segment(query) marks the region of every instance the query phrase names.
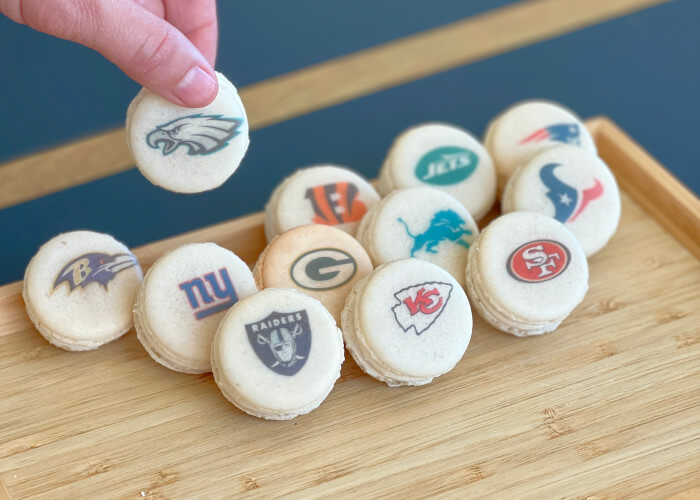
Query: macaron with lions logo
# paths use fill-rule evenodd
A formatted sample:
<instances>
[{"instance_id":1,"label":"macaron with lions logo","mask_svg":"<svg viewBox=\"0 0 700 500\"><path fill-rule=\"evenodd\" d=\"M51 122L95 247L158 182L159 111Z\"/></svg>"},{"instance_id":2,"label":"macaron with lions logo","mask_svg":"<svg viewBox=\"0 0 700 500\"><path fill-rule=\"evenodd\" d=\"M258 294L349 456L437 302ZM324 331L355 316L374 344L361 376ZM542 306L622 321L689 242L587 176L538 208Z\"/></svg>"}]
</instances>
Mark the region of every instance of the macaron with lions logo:
<instances>
[{"instance_id":1,"label":"macaron with lions logo","mask_svg":"<svg viewBox=\"0 0 700 500\"><path fill-rule=\"evenodd\" d=\"M141 269L137 259L126 246L109 235L88 231L74 231L56 236L43 245L31 260L25 272L23 287L23 296L28 316L42 336L53 345L72 351L91 350L118 338L131 329L133 323L131 312L142 277Z\"/></svg>"},{"instance_id":2,"label":"macaron with lions logo","mask_svg":"<svg viewBox=\"0 0 700 500\"><path fill-rule=\"evenodd\" d=\"M261 254L253 271L258 288L295 288L319 300L339 323L340 313L352 286L372 270L371 260L360 243L347 233L334 227L319 225L308 225L297 227L284 232L273 239Z\"/></svg>"}]
</instances>

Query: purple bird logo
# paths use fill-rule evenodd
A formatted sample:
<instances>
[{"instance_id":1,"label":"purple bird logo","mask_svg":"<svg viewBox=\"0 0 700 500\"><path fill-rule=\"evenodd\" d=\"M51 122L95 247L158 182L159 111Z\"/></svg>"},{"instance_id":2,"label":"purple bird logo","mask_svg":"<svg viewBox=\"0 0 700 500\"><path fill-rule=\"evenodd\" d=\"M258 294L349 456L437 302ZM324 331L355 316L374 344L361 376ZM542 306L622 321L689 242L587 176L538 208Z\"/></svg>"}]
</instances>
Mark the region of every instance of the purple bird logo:
<instances>
[{"instance_id":1,"label":"purple bird logo","mask_svg":"<svg viewBox=\"0 0 700 500\"><path fill-rule=\"evenodd\" d=\"M89 253L80 256L68 263L58 274L54 284L54 290L58 288L64 282L68 283L70 288L69 293L78 287L83 288L87 286L91 283L98 283L103 286L106 291L109 282L114 279L117 274L123 270L139 265L136 257L129 253L116 254L112 255L101 253Z\"/></svg>"},{"instance_id":2,"label":"purple bird logo","mask_svg":"<svg viewBox=\"0 0 700 500\"><path fill-rule=\"evenodd\" d=\"M520 141L519 145L542 142L547 140L580 146L580 132L579 125L575 123L563 123L548 126L539 129L534 132Z\"/></svg>"}]
</instances>

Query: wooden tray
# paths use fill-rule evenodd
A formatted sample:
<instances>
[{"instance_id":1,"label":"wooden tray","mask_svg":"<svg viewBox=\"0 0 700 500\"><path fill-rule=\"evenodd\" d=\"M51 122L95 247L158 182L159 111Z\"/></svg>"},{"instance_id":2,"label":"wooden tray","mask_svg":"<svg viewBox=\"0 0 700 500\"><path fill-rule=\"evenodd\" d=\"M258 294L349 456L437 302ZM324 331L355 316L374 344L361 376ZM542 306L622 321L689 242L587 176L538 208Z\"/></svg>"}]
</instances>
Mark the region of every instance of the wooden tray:
<instances>
[{"instance_id":1,"label":"wooden tray","mask_svg":"<svg viewBox=\"0 0 700 500\"><path fill-rule=\"evenodd\" d=\"M471 497L491 494L502 498L664 496L684 491L686 496L699 495L698 412L698 343L700 329L700 202L608 119L600 118L588 121L603 157L613 169L624 192L621 226L609 246L591 260L591 289L584 302L557 331L538 338L520 339L498 332L477 319L470 347L456 369L427 387L391 389L361 373L349 355L335 389L317 411L289 422L268 422L244 415L222 398L210 375L192 376L171 372L150 360L133 333L92 353L69 353L51 346L35 332L25 315L18 282L0 288L0 497L221 497L247 493L257 496L426 496L440 493ZM259 213L135 249L145 268L165 250L193 241L214 241L230 248L251 264L265 245Z\"/></svg>"}]
</instances>

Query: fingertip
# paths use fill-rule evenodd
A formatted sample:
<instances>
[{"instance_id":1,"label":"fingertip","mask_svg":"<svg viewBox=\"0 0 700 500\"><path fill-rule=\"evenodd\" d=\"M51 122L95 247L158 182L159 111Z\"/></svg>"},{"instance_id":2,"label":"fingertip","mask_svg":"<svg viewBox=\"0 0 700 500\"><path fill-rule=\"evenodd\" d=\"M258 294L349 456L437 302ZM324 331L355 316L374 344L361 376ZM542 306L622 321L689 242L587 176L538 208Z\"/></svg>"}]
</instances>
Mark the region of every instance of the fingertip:
<instances>
[{"instance_id":1,"label":"fingertip","mask_svg":"<svg viewBox=\"0 0 700 500\"><path fill-rule=\"evenodd\" d=\"M176 85L172 91L174 97L179 101L178 104L188 107L203 107L208 105L214 100L218 93L218 83L213 71L208 71L200 66L192 66L185 74Z\"/></svg>"}]
</instances>

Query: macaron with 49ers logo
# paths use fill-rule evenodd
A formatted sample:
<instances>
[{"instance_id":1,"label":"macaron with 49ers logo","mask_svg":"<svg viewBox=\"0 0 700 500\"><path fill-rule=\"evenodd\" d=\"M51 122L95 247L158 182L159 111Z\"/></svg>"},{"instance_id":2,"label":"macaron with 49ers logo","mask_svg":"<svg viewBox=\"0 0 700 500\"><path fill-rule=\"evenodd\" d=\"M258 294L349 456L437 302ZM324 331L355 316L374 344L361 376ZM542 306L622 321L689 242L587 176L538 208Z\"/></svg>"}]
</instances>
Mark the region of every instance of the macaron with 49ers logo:
<instances>
[{"instance_id":1,"label":"macaron with 49ers logo","mask_svg":"<svg viewBox=\"0 0 700 500\"><path fill-rule=\"evenodd\" d=\"M285 179L273 192L265 208L264 230L268 242L281 233L299 225L315 224L334 226L353 235L364 214L379 201L379 196L373 187L360 175L346 168L330 165L319 165L300 169Z\"/></svg>"},{"instance_id":2,"label":"macaron with 49ers logo","mask_svg":"<svg viewBox=\"0 0 700 500\"><path fill-rule=\"evenodd\" d=\"M140 288L133 312L138 338L145 349L154 360L171 370L195 374L211 371L210 358L211 342L224 313L240 299L257 291L254 279L247 265L232 252L213 243L194 243L184 245L169 252L158 259L148 271Z\"/></svg>"},{"instance_id":3,"label":"macaron with 49ers logo","mask_svg":"<svg viewBox=\"0 0 700 500\"><path fill-rule=\"evenodd\" d=\"M369 375L392 386L426 384L452 369L464 355L471 337L472 319L469 301L459 283L446 271L432 263L416 259L402 259L379 267L353 287L342 313L342 328L347 347L358 365Z\"/></svg>"},{"instance_id":4,"label":"macaron with 49ers logo","mask_svg":"<svg viewBox=\"0 0 700 500\"><path fill-rule=\"evenodd\" d=\"M373 270L371 260L360 243L347 233L334 227L319 225L306 225L291 229L279 235L272 240L261 254L253 271L258 288L292 288L297 289L319 300L325 306L338 322L345 300L353 285Z\"/></svg>"},{"instance_id":5,"label":"macaron with 49ers logo","mask_svg":"<svg viewBox=\"0 0 700 500\"><path fill-rule=\"evenodd\" d=\"M141 269L137 260L127 247L109 235L88 231L75 231L56 236L43 245L29 263L25 273L23 285L23 296L28 316L42 336L51 343L66 350L78 351L94 349L123 335L133 327L131 312L142 277Z\"/></svg>"},{"instance_id":6,"label":"macaron with 49ers logo","mask_svg":"<svg viewBox=\"0 0 700 500\"><path fill-rule=\"evenodd\" d=\"M216 73L219 85L218 95L209 106L193 109L175 105L147 89L143 88L128 107L126 123L127 143L138 168L144 176L154 184L169 190L184 193L195 193L213 189L224 183L238 168L247 150L249 143L249 130L245 109L234 85L220 73Z\"/></svg>"},{"instance_id":7,"label":"macaron with 49ers logo","mask_svg":"<svg viewBox=\"0 0 700 500\"><path fill-rule=\"evenodd\" d=\"M378 190L384 197L395 189L425 186L438 188L452 195L463 204L476 220L481 219L492 207L496 198L496 174L489 154L479 141L466 131L453 125L441 123L426 123L410 128L398 136L391 147L380 172Z\"/></svg>"},{"instance_id":8,"label":"macaron with 49ers logo","mask_svg":"<svg viewBox=\"0 0 700 500\"><path fill-rule=\"evenodd\" d=\"M226 398L241 410L254 416L275 420L286 420L311 411L320 405L330 392L339 376L344 354L342 335L331 315L319 301L296 290L279 288L271 288L246 297L232 307L222 320L212 344L211 361L215 381Z\"/></svg>"},{"instance_id":9,"label":"macaron with 49ers logo","mask_svg":"<svg viewBox=\"0 0 700 500\"><path fill-rule=\"evenodd\" d=\"M556 329L583 299L588 289L588 267L585 253L574 235L563 224L552 218L541 214L528 212L514 212L495 219L481 233L469 253L467 269L467 292L471 303L483 318L497 329L519 336L542 334Z\"/></svg>"}]
</instances>

